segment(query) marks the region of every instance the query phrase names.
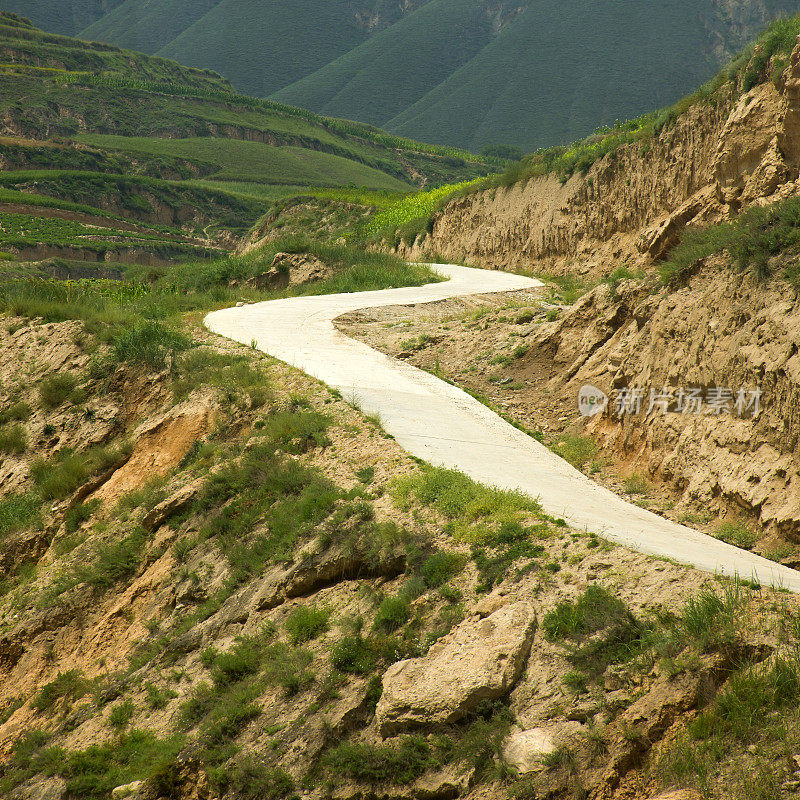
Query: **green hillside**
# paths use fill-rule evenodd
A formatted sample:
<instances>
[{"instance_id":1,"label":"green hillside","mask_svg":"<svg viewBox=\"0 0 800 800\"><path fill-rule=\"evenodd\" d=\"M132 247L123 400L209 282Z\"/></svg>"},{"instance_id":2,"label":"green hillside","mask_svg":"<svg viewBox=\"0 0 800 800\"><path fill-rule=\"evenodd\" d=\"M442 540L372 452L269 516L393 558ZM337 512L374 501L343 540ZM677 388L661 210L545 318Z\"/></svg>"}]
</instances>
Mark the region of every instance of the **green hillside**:
<instances>
[{"instance_id":1,"label":"green hillside","mask_svg":"<svg viewBox=\"0 0 800 800\"><path fill-rule=\"evenodd\" d=\"M1 7L30 19L38 26L44 29L70 35L75 34L110 12L124 0L4 0Z\"/></svg>"},{"instance_id":2,"label":"green hillside","mask_svg":"<svg viewBox=\"0 0 800 800\"><path fill-rule=\"evenodd\" d=\"M646 0L612 0L606 3L570 0L558 4L547 0L265 0L7 0L6 4L65 34L75 32L75 19L88 19L81 36L151 53L223 74L238 90L330 115L360 120L404 136L479 150L489 144L508 143L528 150L581 138L598 126L670 104L709 78L771 20L797 11L793 0L682 0L654 4Z\"/></svg>"},{"instance_id":3,"label":"green hillside","mask_svg":"<svg viewBox=\"0 0 800 800\"><path fill-rule=\"evenodd\" d=\"M492 21L485 8L485 0L432 0L416 11L320 70L274 95L276 99L327 113L361 119L376 124L389 120L430 92L482 50L493 38Z\"/></svg>"},{"instance_id":4,"label":"green hillside","mask_svg":"<svg viewBox=\"0 0 800 800\"><path fill-rule=\"evenodd\" d=\"M367 121L403 135L448 142L473 149L501 141L528 149L575 140L600 125L635 116L656 105L668 105L704 81L760 27L747 3L746 24L734 24L736 13L723 16L714 0L669 0L655 5L641 0L621 0L600 4L581 0L532 2L497 31L487 27L487 4L481 0L434 0L337 60L274 95L282 101ZM766 18L794 8L792 3L776 0L763 8ZM464 30L454 27L459 19Z\"/></svg>"},{"instance_id":5,"label":"green hillside","mask_svg":"<svg viewBox=\"0 0 800 800\"><path fill-rule=\"evenodd\" d=\"M235 94L229 82L214 71L189 68L171 60L40 31L26 19L0 11L0 262L59 258L71 263L100 262L162 266L178 260L217 257L237 243L232 234L245 233L278 199L303 193L330 205L360 203L362 215L422 184L437 185L485 174L501 165L453 148L437 147L395 137L369 125L324 117L272 101Z\"/></svg>"},{"instance_id":6,"label":"green hillside","mask_svg":"<svg viewBox=\"0 0 800 800\"><path fill-rule=\"evenodd\" d=\"M704 31L691 23L697 13L709 19L714 13L712 0L688 3L683 0L669 0L656 4L633 0L616 0L613 4L584 2L567 4L553 0L542 0L532 5L471 60L411 106L390 119L369 119L404 135L425 138L431 130L439 131L440 139L473 149L494 140L531 148L571 141L615 120L632 118L654 106L670 104L707 79L718 67L708 50ZM468 107L474 110L468 119L462 111ZM576 40L585 43L579 50L572 45ZM291 89L282 96L292 98Z\"/></svg>"}]
</instances>

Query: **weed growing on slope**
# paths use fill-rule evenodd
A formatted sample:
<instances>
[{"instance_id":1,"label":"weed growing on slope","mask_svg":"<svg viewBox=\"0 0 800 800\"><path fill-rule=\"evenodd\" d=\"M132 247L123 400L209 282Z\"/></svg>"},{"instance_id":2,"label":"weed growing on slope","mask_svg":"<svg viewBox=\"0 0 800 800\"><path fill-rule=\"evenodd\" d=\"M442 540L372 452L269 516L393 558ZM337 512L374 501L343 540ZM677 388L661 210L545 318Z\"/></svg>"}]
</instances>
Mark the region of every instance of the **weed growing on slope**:
<instances>
[{"instance_id":1,"label":"weed growing on slope","mask_svg":"<svg viewBox=\"0 0 800 800\"><path fill-rule=\"evenodd\" d=\"M326 608L312 606L300 605L289 614L284 624L292 644L296 645L310 641L325 632L328 628L330 613Z\"/></svg>"},{"instance_id":2,"label":"weed growing on slope","mask_svg":"<svg viewBox=\"0 0 800 800\"><path fill-rule=\"evenodd\" d=\"M795 262L794 256L800 251L800 198L788 198L763 207L753 206L745 210L733 221L702 228L686 228L679 244L671 250L668 257L660 267L662 282L668 283L677 281L689 273L699 262L712 255L727 252L735 268L741 271L749 270L757 280L766 280L778 267L782 267L784 276L797 288Z\"/></svg>"},{"instance_id":3,"label":"weed growing on slope","mask_svg":"<svg viewBox=\"0 0 800 800\"><path fill-rule=\"evenodd\" d=\"M27 448L27 434L25 428L19 424L0 427L0 453L4 453L18 455L24 453Z\"/></svg>"},{"instance_id":4,"label":"weed growing on slope","mask_svg":"<svg viewBox=\"0 0 800 800\"><path fill-rule=\"evenodd\" d=\"M38 495L33 493L17 494L11 493L0 499L0 538L39 523L40 519L41 499Z\"/></svg>"},{"instance_id":5,"label":"weed growing on slope","mask_svg":"<svg viewBox=\"0 0 800 800\"><path fill-rule=\"evenodd\" d=\"M91 687L91 683L85 679L79 670L70 670L66 672L59 673L57 677L43 687L33 701L32 705L38 711L42 712L49 711L60 699L65 698L72 703L88 693Z\"/></svg>"},{"instance_id":6,"label":"weed growing on slope","mask_svg":"<svg viewBox=\"0 0 800 800\"><path fill-rule=\"evenodd\" d=\"M72 493L91 476L123 462L130 449L128 445L120 447L107 447L97 446L80 453L67 449L62 450L50 459L37 458L31 465L31 473L39 491L45 499L61 499Z\"/></svg>"},{"instance_id":7,"label":"weed growing on slope","mask_svg":"<svg viewBox=\"0 0 800 800\"><path fill-rule=\"evenodd\" d=\"M49 376L42 381L39 386L39 397L44 407L51 410L56 408L61 405L71 396L77 385L77 379L72 373L64 372L54 374Z\"/></svg>"},{"instance_id":8,"label":"weed growing on slope","mask_svg":"<svg viewBox=\"0 0 800 800\"><path fill-rule=\"evenodd\" d=\"M344 742L326 753L322 760L322 768L325 774L335 781L346 779L373 784L391 783L403 785L413 781L437 763L427 741L422 736L405 736L395 745L371 745L363 743Z\"/></svg>"}]
</instances>

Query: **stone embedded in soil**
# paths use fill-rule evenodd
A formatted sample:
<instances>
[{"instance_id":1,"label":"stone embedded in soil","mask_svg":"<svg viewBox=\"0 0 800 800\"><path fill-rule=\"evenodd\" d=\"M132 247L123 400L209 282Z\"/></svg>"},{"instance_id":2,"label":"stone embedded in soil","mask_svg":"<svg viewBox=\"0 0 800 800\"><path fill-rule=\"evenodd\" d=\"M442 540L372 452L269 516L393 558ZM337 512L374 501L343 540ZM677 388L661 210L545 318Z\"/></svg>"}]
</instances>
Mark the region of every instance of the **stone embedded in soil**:
<instances>
[{"instance_id":1,"label":"stone embedded in soil","mask_svg":"<svg viewBox=\"0 0 800 800\"><path fill-rule=\"evenodd\" d=\"M389 735L399 730L427 725L447 724L457 721L475 709L481 702L499 698L507 694L519 678L527 660L536 626L534 608L528 602L517 602L503 607L483 619L472 618L463 622L449 634L434 645L424 657L401 661L389 667L383 678L383 692L376 711L377 719L382 735Z\"/></svg>"}]
</instances>

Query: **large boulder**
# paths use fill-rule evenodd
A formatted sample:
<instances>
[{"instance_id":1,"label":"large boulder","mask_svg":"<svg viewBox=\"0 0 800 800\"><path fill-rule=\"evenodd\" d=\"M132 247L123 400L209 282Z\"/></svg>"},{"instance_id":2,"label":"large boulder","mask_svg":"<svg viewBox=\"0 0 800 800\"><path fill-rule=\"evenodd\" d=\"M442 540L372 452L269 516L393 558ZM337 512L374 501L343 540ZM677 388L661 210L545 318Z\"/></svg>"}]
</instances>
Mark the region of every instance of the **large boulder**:
<instances>
[{"instance_id":1,"label":"large boulder","mask_svg":"<svg viewBox=\"0 0 800 800\"><path fill-rule=\"evenodd\" d=\"M481 702L505 696L518 680L526 664L536 626L536 620L533 608L528 602L516 602L503 607L483 619L472 618L463 622L449 634L434 645L424 657L401 661L389 667L383 678L383 693L375 711L382 735L391 735L399 730L429 725L439 725L455 722L477 708Z\"/></svg>"}]
</instances>

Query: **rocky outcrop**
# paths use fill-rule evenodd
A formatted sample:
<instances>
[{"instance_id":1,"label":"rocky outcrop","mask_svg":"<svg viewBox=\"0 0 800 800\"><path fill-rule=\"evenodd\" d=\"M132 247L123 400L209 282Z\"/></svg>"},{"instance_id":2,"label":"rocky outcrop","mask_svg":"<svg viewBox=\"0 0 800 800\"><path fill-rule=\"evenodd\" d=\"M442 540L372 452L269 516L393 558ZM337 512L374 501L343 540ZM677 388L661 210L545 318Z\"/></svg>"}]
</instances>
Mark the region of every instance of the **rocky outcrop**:
<instances>
[{"instance_id":1,"label":"rocky outcrop","mask_svg":"<svg viewBox=\"0 0 800 800\"><path fill-rule=\"evenodd\" d=\"M399 730L425 725L447 724L459 720L475 709L482 701L500 698L509 692L521 675L528 657L536 625L534 610L529 603L523 601L504 606L484 619L471 619L462 623L443 639L436 643L424 657L400 661L389 668L383 676L383 692L375 713L382 733L388 735Z\"/></svg>"},{"instance_id":2,"label":"rocky outcrop","mask_svg":"<svg viewBox=\"0 0 800 800\"><path fill-rule=\"evenodd\" d=\"M297 254L280 252L274 256L270 269L245 281L246 286L262 290L275 290L285 288L291 285L298 286L325 279L332 274L332 270L323 262L312 254L304 253Z\"/></svg>"},{"instance_id":3,"label":"rocky outcrop","mask_svg":"<svg viewBox=\"0 0 800 800\"><path fill-rule=\"evenodd\" d=\"M780 281L764 285L718 261L698 271L681 290L653 295L646 286L627 281L613 290L604 283L583 297L560 321L539 325L525 338L529 348L516 369L515 379L524 380L529 371L541 372L542 358L551 363L550 392L573 400L584 383L596 386L613 398L605 412L588 422L587 429L605 449L625 464L669 483L684 497L712 512L747 511L780 536L800 540L800 471L794 454L800 438L800 366L796 343L800 312ZM737 414L732 400L724 413L685 413L672 404L664 414L659 406L649 409L649 390L661 391L665 387L719 387L731 389L735 397L739 389L760 390L759 414ZM619 414L614 399L622 388L642 390L644 399L638 412Z\"/></svg>"}]
</instances>

